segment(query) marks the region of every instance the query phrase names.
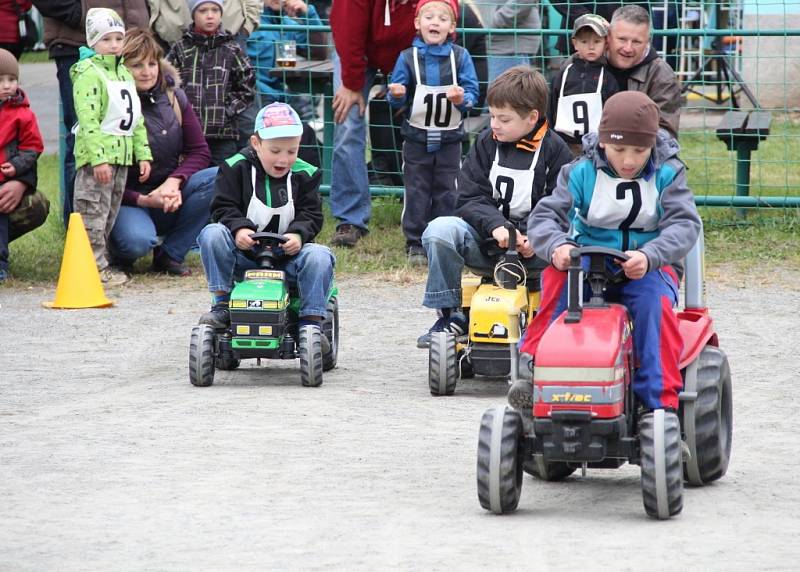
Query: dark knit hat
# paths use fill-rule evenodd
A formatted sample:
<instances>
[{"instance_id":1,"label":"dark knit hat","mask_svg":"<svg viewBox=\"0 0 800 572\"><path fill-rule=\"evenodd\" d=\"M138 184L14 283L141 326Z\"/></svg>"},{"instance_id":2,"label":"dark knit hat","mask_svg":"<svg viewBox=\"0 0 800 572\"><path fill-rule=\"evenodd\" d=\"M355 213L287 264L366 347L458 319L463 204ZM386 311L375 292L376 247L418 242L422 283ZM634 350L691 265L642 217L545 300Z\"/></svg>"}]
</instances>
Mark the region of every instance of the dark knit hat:
<instances>
[{"instance_id":1,"label":"dark knit hat","mask_svg":"<svg viewBox=\"0 0 800 572\"><path fill-rule=\"evenodd\" d=\"M606 144L629 145L640 147L654 147L656 140L660 114L658 106L645 94L637 91L625 91L617 93L608 99L603 108L599 129L599 141Z\"/></svg>"},{"instance_id":2,"label":"dark knit hat","mask_svg":"<svg viewBox=\"0 0 800 572\"><path fill-rule=\"evenodd\" d=\"M188 5L190 12L191 16L194 17L194 13L202 4L209 3L215 4L219 7L220 11L224 11L223 2L222 0L188 0Z\"/></svg>"},{"instance_id":3,"label":"dark knit hat","mask_svg":"<svg viewBox=\"0 0 800 572\"><path fill-rule=\"evenodd\" d=\"M0 75L10 75L19 78L19 66L16 59L12 53L4 49L0 48Z\"/></svg>"}]
</instances>

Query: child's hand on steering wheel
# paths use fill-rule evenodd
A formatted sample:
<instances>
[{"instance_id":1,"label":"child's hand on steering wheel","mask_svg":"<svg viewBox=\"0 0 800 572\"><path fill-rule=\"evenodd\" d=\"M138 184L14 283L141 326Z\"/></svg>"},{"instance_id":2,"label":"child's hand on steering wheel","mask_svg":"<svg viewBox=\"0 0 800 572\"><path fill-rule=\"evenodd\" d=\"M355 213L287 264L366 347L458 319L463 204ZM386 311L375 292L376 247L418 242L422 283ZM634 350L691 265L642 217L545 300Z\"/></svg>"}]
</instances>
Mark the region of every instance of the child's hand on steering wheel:
<instances>
[{"instance_id":1,"label":"child's hand on steering wheel","mask_svg":"<svg viewBox=\"0 0 800 572\"><path fill-rule=\"evenodd\" d=\"M281 247L286 255L292 256L298 253L302 246L302 240L300 236L296 234L289 233L284 235L287 239L287 241L281 245Z\"/></svg>"}]
</instances>

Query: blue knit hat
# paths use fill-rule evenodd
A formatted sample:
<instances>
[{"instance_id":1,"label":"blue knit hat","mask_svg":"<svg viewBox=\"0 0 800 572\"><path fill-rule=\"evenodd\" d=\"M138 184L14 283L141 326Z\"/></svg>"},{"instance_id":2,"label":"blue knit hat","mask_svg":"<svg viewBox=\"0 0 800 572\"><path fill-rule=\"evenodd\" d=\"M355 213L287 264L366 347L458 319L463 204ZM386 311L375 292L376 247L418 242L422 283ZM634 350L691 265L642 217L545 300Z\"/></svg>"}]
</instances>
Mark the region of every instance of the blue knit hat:
<instances>
[{"instance_id":1,"label":"blue knit hat","mask_svg":"<svg viewBox=\"0 0 800 572\"><path fill-rule=\"evenodd\" d=\"M223 4L222 0L188 0L188 5L190 12L191 16L193 17L195 10L201 5L206 3L210 3L215 4L219 7L221 12L223 11Z\"/></svg>"}]
</instances>

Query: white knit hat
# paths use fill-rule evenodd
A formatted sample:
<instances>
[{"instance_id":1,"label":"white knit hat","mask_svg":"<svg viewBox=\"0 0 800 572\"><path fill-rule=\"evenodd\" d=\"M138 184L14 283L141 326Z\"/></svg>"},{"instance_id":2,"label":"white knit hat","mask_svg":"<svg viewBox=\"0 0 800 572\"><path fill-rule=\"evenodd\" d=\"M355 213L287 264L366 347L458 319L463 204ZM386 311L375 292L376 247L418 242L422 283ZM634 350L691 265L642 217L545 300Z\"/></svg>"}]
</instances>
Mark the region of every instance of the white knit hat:
<instances>
[{"instance_id":1,"label":"white knit hat","mask_svg":"<svg viewBox=\"0 0 800 572\"><path fill-rule=\"evenodd\" d=\"M108 8L92 8L88 10L86 17L86 31L87 45L91 48L104 36L110 33L118 32L125 35L125 26L123 21L119 15L113 10Z\"/></svg>"}]
</instances>

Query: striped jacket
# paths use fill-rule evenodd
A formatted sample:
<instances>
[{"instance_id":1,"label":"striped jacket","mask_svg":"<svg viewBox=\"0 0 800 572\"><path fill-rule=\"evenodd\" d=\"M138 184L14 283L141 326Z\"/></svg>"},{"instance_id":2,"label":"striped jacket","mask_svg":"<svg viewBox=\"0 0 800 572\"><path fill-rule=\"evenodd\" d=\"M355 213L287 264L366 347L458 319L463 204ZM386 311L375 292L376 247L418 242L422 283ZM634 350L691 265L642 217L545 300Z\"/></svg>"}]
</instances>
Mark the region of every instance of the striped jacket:
<instances>
[{"instance_id":1,"label":"striped jacket","mask_svg":"<svg viewBox=\"0 0 800 572\"><path fill-rule=\"evenodd\" d=\"M183 88L199 117L205 137L209 139L237 139L236 117L253 102L255 78L249 59L232 35L220 29L213 37L194 32L192 27L173 46L167 58L178 70Z\"/></svg>"}]
</instances>

